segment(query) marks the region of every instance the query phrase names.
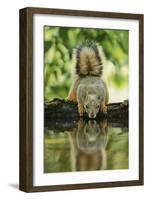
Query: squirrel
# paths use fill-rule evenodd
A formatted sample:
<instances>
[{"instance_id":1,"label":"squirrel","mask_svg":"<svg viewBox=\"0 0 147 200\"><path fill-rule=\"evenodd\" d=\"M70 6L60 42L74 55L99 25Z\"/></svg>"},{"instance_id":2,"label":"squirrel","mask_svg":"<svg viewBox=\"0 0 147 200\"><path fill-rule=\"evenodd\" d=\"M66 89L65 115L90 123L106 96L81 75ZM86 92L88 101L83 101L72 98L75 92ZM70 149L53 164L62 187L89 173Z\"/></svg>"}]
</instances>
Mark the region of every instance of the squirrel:
<instances>
[{"instance_id":1,"label":"squirrel","mask_svg":"<svg viewBox=\"0 0 147 200\"><path fill-rule=\"evenodd\" d=\"M75 56L75 62L76 60L75 66L76 72L73 83L70 89L67 99L78 103L78 110L80 117L81 115L82 117L85 112L87 113L89 118L96 118L96 117L99 112L106 113L107 111L107 106L109 98L109 95L107 87L104 81L101 79L103 71L103 59L104 55L102 49L103 48L94 41L87 40L75 48L75 53L74 51L73 56Z\"/></svg>"}]
</instances>

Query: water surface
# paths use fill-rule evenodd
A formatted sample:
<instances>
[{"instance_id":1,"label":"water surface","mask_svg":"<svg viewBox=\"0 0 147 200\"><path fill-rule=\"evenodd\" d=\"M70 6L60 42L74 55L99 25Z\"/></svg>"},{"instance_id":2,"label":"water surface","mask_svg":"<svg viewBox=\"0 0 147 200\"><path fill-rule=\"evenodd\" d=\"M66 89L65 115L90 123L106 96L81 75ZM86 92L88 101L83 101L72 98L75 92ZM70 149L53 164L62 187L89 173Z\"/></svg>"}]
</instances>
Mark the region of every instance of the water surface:
<instances>
[{"instance_id":1,"label":"water surface","mask_svg":"<svg viewBox=\"0 0 147 200\"><path fill-rule=\"evenodd\" d=\"M61 124L56 123L55 126L45 126L44 145L44 173L61 172L83 171L104 170L124 169L128 169L128 126L120 123L112 123L105 120L98 122L95 120L84 121L82 118L78 122L74 122L74 126L70 127L67 121Z\"/></svg>"}]
</instances>

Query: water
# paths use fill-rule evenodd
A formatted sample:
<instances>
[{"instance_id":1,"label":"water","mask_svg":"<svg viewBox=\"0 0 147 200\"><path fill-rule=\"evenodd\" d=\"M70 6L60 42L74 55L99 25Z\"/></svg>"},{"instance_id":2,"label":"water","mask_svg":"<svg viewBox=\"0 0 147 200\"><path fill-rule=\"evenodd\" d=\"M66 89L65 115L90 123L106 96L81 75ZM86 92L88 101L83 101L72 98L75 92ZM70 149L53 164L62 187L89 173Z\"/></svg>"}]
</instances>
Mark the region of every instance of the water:
<instances>
[{"instance_id":1,"label":"water","mask_svg":"<svg viewBox=\"0 0 147 200\"><path fill-rule=\"evenodd\" d=\"M73 123L65 122L55 122L45 127L44 144L44 173L62 172L83 171L103 170L122 169L128 169L129 165L128 160L128 126L124 123L115 123L109 122L105 120L98 122L94 120L85 121L81 119L77 122L71 122Z\"/></svg>"}]
</instances>

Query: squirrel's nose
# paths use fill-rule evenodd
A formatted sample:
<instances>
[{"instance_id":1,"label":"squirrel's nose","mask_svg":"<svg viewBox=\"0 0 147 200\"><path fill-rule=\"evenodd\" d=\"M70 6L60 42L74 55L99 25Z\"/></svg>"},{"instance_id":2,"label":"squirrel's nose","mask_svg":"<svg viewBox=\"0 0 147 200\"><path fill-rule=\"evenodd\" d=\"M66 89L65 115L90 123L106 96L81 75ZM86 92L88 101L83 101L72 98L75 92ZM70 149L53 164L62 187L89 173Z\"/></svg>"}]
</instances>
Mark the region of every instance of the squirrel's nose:
<instances>
[{"instance_id":1,"label":"squirrel's nose","mask_svg":"<svg viewBox=\"0 0 147 200\"><path fill-rule=\"evenodd\" d=\"M91 118L94 118L94 113L91 113Z\"/></svg>"}]
</instances>

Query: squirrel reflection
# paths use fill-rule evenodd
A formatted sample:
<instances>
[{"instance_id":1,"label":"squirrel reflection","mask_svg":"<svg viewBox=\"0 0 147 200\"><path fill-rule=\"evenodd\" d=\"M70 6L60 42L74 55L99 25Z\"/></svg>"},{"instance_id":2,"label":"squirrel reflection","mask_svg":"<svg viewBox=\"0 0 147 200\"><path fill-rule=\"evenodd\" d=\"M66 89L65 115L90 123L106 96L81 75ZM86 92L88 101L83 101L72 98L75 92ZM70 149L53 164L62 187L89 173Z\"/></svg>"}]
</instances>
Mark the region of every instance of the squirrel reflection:
<instances>
[{"instance_id":1,"label":"squirrel reflection","mask_svg":"<svg viewBox=\"0 0 147 200\"><path fill-rule=\"evenodd\" d=\"M90 120L86 122L82 119L80 119L78 123L78 127L74 130L75 143L76 153L76 158L75 167L77 171L88 171L105 169L106 167L106 152L105 150L107 142L107 135L108 129L107 120L104 120L100 122L99 123L94 120Z\"/></svg>"}]
</instances>

